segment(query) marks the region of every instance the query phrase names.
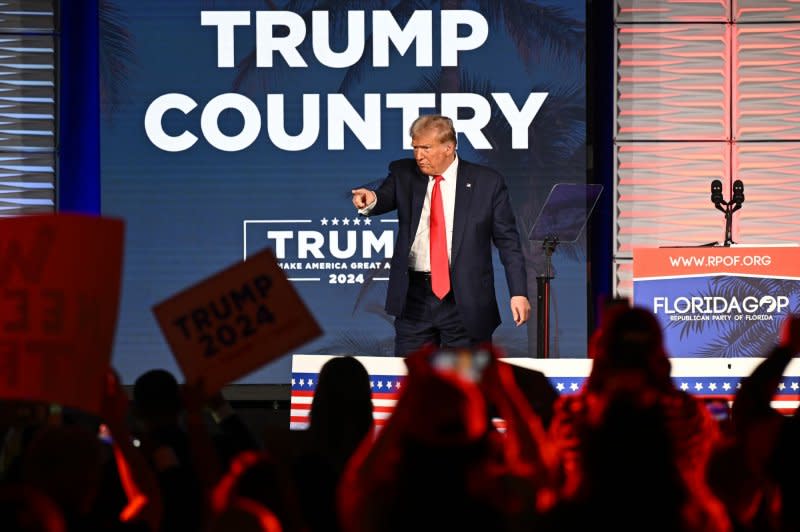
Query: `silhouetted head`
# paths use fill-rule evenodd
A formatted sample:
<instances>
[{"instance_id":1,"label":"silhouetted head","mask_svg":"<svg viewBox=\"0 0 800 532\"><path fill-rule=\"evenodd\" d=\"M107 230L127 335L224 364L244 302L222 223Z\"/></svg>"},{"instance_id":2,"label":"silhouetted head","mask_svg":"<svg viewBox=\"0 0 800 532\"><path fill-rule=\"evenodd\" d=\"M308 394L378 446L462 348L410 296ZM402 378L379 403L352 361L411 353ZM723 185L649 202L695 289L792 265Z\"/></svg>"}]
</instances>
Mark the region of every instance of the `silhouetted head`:
<instances>
[{"instance_id":1,"label":"silhouetted head","mask_svg":"<svg viewBox=\"0 0 800 532\"><path fill-rule=\"evenodd\" d=\"M389 493L392 500L387 504L380 528L389 532L411 530L423 523L429 530L503 530L501 517L483 492L488 478L486 467L491 455L489 440L489 420L486 401L478 384L467 380L455 371L426 368L411 363L403 392L397 407L404 409L398 419L402 421L397 452L388 454L387 465L375 464L376 469L395 467Z\"/></svg>"},{"instance_id":2,"label":"silhouetted head","mask_svg":"<svg viewBox=\"0 0 800 532\"><path fill-rule=\"evenodd\" d=\"M658 403L629 395L621 394L610 398L606 401L598 419L588 426L581 442L582 470L581 495L611 514L623 515L630 512L621 522L634 516L650 515L657 516L660 526L673 519L675 525L658 530L680 530L679 525L682 505L687 501L687 492L680 473L665 416Z\"/></svg>"},{"instance_id":3,"label":"silhouetted head","mask_svg":"<svg viewBox=\"0 0 800 532\"><path fill-rule=\"evenodd\" d=\"M139 418L147 424L159 426L177 423L178 416L181 410L180 386L174 376L168 371L161 369L155 369L146 372L136 379L133 391L133 400L136 413Z\"/></svg>"},{"instance_id":4,"label":"silhouetted head","mask_svg":"<svg viewBox=\"0 0 800 532\"><path fill-rule=\"evenodd\" d=\"M294 529L298 524L298 506L295 485L285 469L267 453L262 451L243 451L233 459L226 473L214 488L212 496L212 509L218 513L222 512L237 500L242 498L254 501L275 514L287 529Z\"/></svg>"},{"instance_id":5,"label":"silhouetted head","mask_svg":"<svg viewBox=\"0 0 800 532\"><path fill-rule=\"evenodd\" d=\"M618 309L610 313L598 332L593 345L594 351L594 360L591 374L588 380L589 389L597 391L611 385L625 387L629 384L633 386L640 384L661 389L667 389L672 387L670 376L671 369L668 356L663 345L663 336L660 324L652 313L639 307L624 309Z\"/></svg>"},{"instance_id":6,"label":"silhouetted head","mask_svg":"<svg viewBox=\"0 0 800 532\"><path fill-rule=\"evenodd\" d=\"M412 442L434 447L459 447L472 444L484 437L488 429L488 418L486 402L478 384L467 381L453 373L441 373L433 370L419 374L410 370L408 380L415 380L408 383L403 393L409 395L402 400L409 413L404 418L409 425L402 430Z\"/></svg>"},{"instance_id":7,"label":"silhouetted head","mask_svg":"<svg viewBox=\"0 0 800 532\"><path fill-rule=\"evenodd\" d=\"M342 464L371 430L373 425L373 409L369 376L363 365L353 357L346 356L329 359L323 366L320 372L310 411L310 431L317 449L338 455Z\"/></svg>"},{"instance_id":8,"label":"silhouetted head","mask_svg":"<svg viewBox=\"0 0 800 532\"><path fill-rule=\"evenodd\" d=\"M88 513L97 495L102 476L102 447L95 434L83 426L46 426L37 432L27 449L23 458L22 477L25 482L38 489L48 496L68 515L82 515Z\"/></svg>"}]
</instances>

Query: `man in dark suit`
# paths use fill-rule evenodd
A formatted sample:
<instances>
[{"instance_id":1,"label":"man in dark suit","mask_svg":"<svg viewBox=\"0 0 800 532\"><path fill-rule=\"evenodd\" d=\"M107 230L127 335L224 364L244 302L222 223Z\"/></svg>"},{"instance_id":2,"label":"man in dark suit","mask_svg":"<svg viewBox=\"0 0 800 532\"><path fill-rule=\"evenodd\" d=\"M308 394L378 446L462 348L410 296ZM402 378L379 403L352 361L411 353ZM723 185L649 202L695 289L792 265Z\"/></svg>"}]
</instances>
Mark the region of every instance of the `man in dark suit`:
<instances>
[{"instance_id":1,"label":"man in dark suit","mask_svg":"<svg viewBox=\"0 0 800 532\"><path fill-rule=\"evenodd\" d=\"M414 159L396 160L389 165L389 174L376 191L360 188L352 191L353 205L364 215L378 215L397 209L399 229L392 259L386 304L387 313L395 316L395 354L402 357L428 343L450 347L466 347L490 341L493 332L501 322L495 295L491 243L497 247L505 272L511 298L510 305L513 318L517 326L526 322L530 313L524 259L507 189L502 176L494 170L462 160L456 155L456 133L449 118L438 115L422 115L410 127Z\"/></svg>"}]
</instances>

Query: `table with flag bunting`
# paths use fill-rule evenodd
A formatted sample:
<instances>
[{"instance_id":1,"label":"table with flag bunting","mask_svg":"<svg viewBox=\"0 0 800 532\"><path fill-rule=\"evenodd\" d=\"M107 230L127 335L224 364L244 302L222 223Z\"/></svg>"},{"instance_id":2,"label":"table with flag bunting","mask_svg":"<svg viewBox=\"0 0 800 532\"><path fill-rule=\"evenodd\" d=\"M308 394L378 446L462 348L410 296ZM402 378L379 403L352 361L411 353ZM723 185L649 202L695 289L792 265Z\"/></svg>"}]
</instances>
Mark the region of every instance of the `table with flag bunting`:
<instances>
[{"instance_id":1,"label":"table with flag bunting","mask_svg":"<svg viewBox=\"0 0 800 532\"><path fill-rule=\"evenodd\" d=\"M763 359L759 358L671 358L673 380L677 387L702 399L717 399L732 401L742 379L748 376ZM406 375L406 367L402 357L354 357L363 364L370 376L375 423L380 428L390 416ZM332 356L320 355L294 355L292 361L290 428L297 430L308 428L309 414L319 372L322 367ZM506 362L542 372L560 394L576 393L580 390L591 369L591 359L556 359L506 358ZM800 403L800 359L793 359L785 371L772 402L773 407L786 414L791 414Z\"/></svg>"}]
</instances>

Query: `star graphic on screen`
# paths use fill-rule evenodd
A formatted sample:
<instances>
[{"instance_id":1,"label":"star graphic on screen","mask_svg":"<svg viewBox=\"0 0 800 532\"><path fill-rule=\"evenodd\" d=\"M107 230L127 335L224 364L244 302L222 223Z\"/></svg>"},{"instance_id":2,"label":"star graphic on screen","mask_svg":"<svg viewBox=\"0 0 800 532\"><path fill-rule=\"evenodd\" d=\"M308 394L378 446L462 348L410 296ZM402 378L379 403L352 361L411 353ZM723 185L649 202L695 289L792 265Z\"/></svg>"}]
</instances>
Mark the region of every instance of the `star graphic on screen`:
<instances>
[{"instance_id":1,"label":"star graphic on screen","mask_svg":"<svg viewBox=\"0 0 800 532\"><path fill-rule=\"evenodd\" d=\"M730 383L726 382L724 383L723 384L723 390L728 391L732 388L731 387Z\"/></svg>"},{"instance_id":2,"label":"star graphic on screen","mask_svg":"<svg viewBox=\"0 0 800 532\"><path fill-rule=\"evenodd\" d=\"M699 391L703 389L703 384L699 382L698 381L695 385L695 390Z\"/></svg>"},{"instance_id":3,"label":"star graphic on screen","mask_svg":"<svg viewBox=\"0 0 800 532\"><path fill-rule=\"evenodd\" d=\"M714 391L715 391L717 387L716 383L713 383L713 382L709 384L709 390Z\"/></svg>"},{"instance_id":4,"label":"star graphic on screen","mask_svg":"<svg viewBox=\"0 0 800 532\"><path fill-rule=\"evenodd\" d=\"M332 225L334 225L334 226L339 224L339 219L335 217L331 220Z\"/></svg>"},{"instance_id":5,"label":"star graphic on screen","mask_svg":"<svg viewBox=\"0 0 800 532\"><path fill-rule=\"evenodd\" d=\"M342 225L346 225L345 226L349 225L350 221L348 218L343 218L341 221Z\"/></svg>"},{"instance_id":6,"label":"star graphic on screen","mask_svg":"<svg viewBox=\"0 0 800 532\"><path fill-rule=\"evenodd\" d=\"M578 386L577 383L571 383L569 387L571 391L576 391L578 390Z\"/></svg>"},{"instance_id":7,"label":"star graphic on screen","mask_svg":"<svg viewBox=\"0 0 800 532\"><path fill-rule=\"evenodd\" d=\"M320 220L322 226L328 225L328 219L324 217Z\"/></svg>"},{"instance_id":8,"label":"star graphic on screen","mask_svg":"<svg viewBox=\"0 0 800 532\"><path fill-rule=\"evenodd\" d=\"M795 391L799 389L800 387L796 381L795 381L791 383L791 389Z\"/></svg>"},{"instance_id":9,"label":"star graphic on screen","mask_svg":"<svg viewBox=\"0 0 800 532\"><path fill-rule=\"evenodd\" d=\"M365 218L364 221L364 225L371 225L371 220L369 218Z\"/></svg>"},{"instance_id":10,"label":"star graphic on screen","mask_svg":"<svg viewBox=\"0 0 800 532\"><path fill-rule=\"evenodd\" d=\"M687 391L689 387L687 383L685 382L683 382L682 384L681 382L680 389L683 391Z\"/></svg>"},{"instance_id":11,"label":"star graphic on screen","mask_svg":"<svg viewBox=\"0 0 800 532\"><path fill-rule=\"evenodd\" d=\"M783 391L784 389L785 391L786 386L784 382L781 382L778 386L779 390Z\"/></svg>"},{"instance_id":12,"label":"star graphic on screen","mask_svg":"<svg viewBox=\"0 0 800 532\"><path fill-rule=\"evenodd\" d=\"M556 386L556 389L560 392L564 391L565 387L563 383L559 382Z\"/></svg>"},{"instance_id":13,"label":"star graphic on screen","mask_svg":"<svg viewBox=\"0 0 800 532\"><path fill-rule=\"evenodd\" d=\"M354 218L352 223L354 224L352 225L360 225L361 221L359 218Z\"/></svg>"},{"instance_id":14,"label":"star graphic on screen","mask_svg":"<svg viewBox=\"0 0 800 532\"><path fill-rule=\"evenodd\" d=\"M313 386L313 381L314 383L313 379L310 378L307 380L307 384L309 387Z\"/></svg>"}]
</instances>

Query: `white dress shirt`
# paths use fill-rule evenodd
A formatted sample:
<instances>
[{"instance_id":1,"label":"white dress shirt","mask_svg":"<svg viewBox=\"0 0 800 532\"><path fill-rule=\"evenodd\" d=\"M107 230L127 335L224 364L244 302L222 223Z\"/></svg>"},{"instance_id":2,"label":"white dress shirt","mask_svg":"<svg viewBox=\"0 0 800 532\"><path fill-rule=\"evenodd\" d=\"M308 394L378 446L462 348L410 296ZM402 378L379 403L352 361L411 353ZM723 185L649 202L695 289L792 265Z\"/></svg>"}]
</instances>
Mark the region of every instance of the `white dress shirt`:
<instances>
[{"instance_id":1,"label":"white dress shirt","mask_svg":"<svg viewBox=\"0 0 800 532\"><path fill-rule=\"evenodd\" d=\"M433 176L428 176L429 180L416 234L409 253L409 268L416 271L430 272L430 214L431 196L435 180ZM445 219L448 262L450 263L457 175L458 161L457 156L443 174L443 178L440 182L440 190Z\"/></svg>"},{"instance_id":2,"label":"white dress shirt","mask_svg":"<svg viewBox=\"0 0 800 532\"><path fill-rule=\"evenodd\" d=\"M435 180L433 176L428 176L429 180L419 222L414 240L409 253L409 269L417 271L430 272L430 213L431 195ZM451 257L452 238L458 163L458 157L456 156L450 166L442 173L443 178L440 183L440 188L445 220L448 263ZM367 215L377 204L377 200L357 212Z\"/></svg>"}]
</instances>

